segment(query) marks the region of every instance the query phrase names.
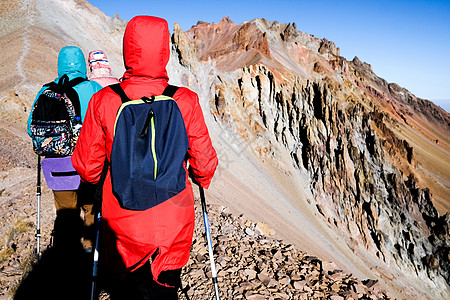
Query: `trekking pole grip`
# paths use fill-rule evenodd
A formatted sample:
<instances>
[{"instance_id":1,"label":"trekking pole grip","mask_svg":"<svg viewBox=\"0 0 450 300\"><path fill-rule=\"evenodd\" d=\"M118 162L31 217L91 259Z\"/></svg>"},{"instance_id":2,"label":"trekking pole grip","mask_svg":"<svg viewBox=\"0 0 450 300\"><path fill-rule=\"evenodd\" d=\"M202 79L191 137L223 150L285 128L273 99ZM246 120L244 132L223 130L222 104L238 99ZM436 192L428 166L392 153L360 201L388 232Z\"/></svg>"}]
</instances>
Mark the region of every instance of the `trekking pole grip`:
<instances>
[{"instance_id":1,"label":"trekking pole grip","mask_svg":"<svg viewBox=\"0 0 450 300\"><path fill-rule=\"evenodd\" d=\"M37 206L37 210L36 231L36 235L35 233L36 241L36 263L39 264L40 250L40 239L41 235L40 228L40 212L41 192L41 157L42 156L38 155L37 168L37 182L36 186Z\"/></svg>"},{"instance_id":2,"label":"trekking pole grip","mask_svg":"<svg viewBox=\"0 0 450 300\"><path fill-rule=\"evenodd\" d=\"M199 185L199 189L201 201L202 208L203 212L207 212L206 206L206 202L204 193L204 189L203 187Z\"/></svg>"}]
</instances>

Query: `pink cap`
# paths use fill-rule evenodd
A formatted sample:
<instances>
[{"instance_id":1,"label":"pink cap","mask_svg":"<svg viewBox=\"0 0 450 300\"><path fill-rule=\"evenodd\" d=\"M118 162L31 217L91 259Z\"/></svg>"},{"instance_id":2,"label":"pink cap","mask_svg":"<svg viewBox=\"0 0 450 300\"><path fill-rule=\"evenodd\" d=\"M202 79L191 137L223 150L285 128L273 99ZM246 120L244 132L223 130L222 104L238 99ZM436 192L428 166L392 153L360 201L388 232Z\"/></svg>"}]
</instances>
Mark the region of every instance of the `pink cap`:
<instances>
[{"instance_id":1,"label":"pink cap","mask_svg":"<svg viewBox=\"0 0 450 300\"><path fill-rule=\"evenodd\" d=\"M97 69L102 68L111 69L106 54L101 50L94 50L89 53L88 62L89 60L89 65L91 69Z\"/></svg>"}]
</instances>

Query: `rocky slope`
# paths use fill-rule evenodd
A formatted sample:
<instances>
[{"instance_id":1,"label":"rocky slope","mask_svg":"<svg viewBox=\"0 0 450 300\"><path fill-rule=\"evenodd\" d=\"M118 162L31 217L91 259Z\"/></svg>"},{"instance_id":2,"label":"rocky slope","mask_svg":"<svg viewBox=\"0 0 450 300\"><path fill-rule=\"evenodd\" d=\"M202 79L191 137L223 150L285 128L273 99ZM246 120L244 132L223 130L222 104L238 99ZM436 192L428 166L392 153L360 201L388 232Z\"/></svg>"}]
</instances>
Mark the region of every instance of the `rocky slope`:
<instances>
[{"instance_id":1,"label":"rocky slope","mask_svg":"<svg viewBox=\"0 0 450 300\"><path fill-rule=\"evenodd\" d=\"M274 237L274 230L260 222L256 222L246 219L244 215L236 216L232 215L226 207L213 205L207 208L210 221L214 247L216 268L219 282L219 292L221 299L331 299L335 300L372 298L377 299L390 299L391 295L380 287L379 283L374 279L361 280L339 269L334 263L322 261L316 257L309 255ZM186 266L182 279L182 289L179 293L179 299L214 299L214 290L211 278L210 266L201 211L200 203L198 201L196 225L193 242L191 259ZM108 299L107 288L101 292L100 299Z\"/></svg>"},{"instance_id":2,"label":"rocky slope","mask_svg":"<svg viewBox=\"0 0 450 300\"><path fill-rule=\"evenodd\" d=\"M186 33L187 40L196 46L186 53L178 51L185 64L197 65L196 60L215 64L218 68L213 97L210 102L211 111L216 119L231 125L251 147L262 161L271 161L278 168L287 169L281 153L286 150L297 172L306 173L310 180L313 202L324 219L337 230L344 232L346 243L354 252L364 251L372 258L408 276L417 277L447 294L448 268L448 200L446 196L449 191L449 114L426 100L419 99L397 85L388 83L374 74L369 65L356 58L350 62L339 56L339 49L331 42L306 35L296 30L295 25L256 20L238 26L226 18L217 24L199 24ZM216 44L204 46L203 42L206 38ZM443 215L439 215L433 204L433 199ZM441 152L437 157L431 157L430 152ZM430 185L429 174L435 174ZM248 59L236 61L235 56ZM422 151L432 148L428 155ZM175 35L185 35L179 31L175 31ZM174 38L181 41L186 38Z\"/></svg>"},{"instance_id":3,"label":"rocky slope","mask_svg":"<svg viewBox=\"0 0 450 300\"><path fill-rule=\"evenodd\" d=\"M281 24L258 19L238 25L226 18L217 24L200 23L185 33L177 24L172 38L173 50L168 69L172 84L188 86L199 94L207 123L220 160L219 169L208 194L208 202L218 204L211 212L223 294L224 298L245 298L254 299L311 297L358 298L397 298L446 299L448 295L449 204L447 195L450 189L450 116L429 101L417 98L406 90L375 75L368 64L358 60L348 61L339 56L339 50L333 42L311 36L298 30L295 24ZM109 18L85 1L60 0L22 1L5 0L0 3L0 36L2 53L7 53L0 67L5 76L0 79L0 177L0 214L1 218L0 283L3 297L14 291L24 274L33 267L35 208L35 160L25 128L29 108L39 87L56 76L56 57L60 46L72 44L79 45L85 53L98 48L106 50L117 77L122 73L121 39L125 23L117 17ZM183 278L190 298L202 299L209 282L201 226L199 221L192 256ZM51 194L44 184L42 211L43 246L49 244L54 212ZM271 234L255 234L258 221L271 228ZM379 289L369 291L374 279Z\"/></svg>"},{"instance_id":4,"label":"rocky slope","mask_svg":"<svg viewBox=\"0 0 450 300\"><path fill-rule=\"evenodd\" d=\"M216 262L221 298L226 299L329 299L337 300L342 299L388 299L393 296L381 289L380 284L375 280L368 279L363 281L341 270L333 263L323 261L304 252L298 250L292 245L274 238L274 230L259 222L255 223L247 219L242 215L238 217L234 216L223 206L215 206L207 208L209 216L214 222L212 228L213 243L215 244ZM192 251L192 257L186 267L189 271L182 277L184 289L180 294L180 299L211 299L215 296L212 286L210 269L201 218L198 213L197 224Z\"/></svg>"},{"instance_id":5,"label":"rocky slope","mask_svg":"<svg viewBox=\"0 0 450 300\"><path fill-rule=\"evenodd\" d=\"M2 54L0 69L0 147L0 299L8 297L17 287L23 275L31 269L35 257L36 241L34 235L36 228L36 156L32 150L29 137L26 132L26 122L32 102L37 92L43 84L53 80L57 75L57 54L61 47L68 45L77 45L81 47L86 56L90 50L103 49L108 53L116 77L123 73L123 65L121 55L121 43L126 22L118 18L110 18L85 1L53 0L35 1L1 0L0 5L0 50ZM55 216L53 197L43 181L43 190L41 212L41 228L42 232L41 249L45 249L49 242Z\"/></svg>"}]
</instances>

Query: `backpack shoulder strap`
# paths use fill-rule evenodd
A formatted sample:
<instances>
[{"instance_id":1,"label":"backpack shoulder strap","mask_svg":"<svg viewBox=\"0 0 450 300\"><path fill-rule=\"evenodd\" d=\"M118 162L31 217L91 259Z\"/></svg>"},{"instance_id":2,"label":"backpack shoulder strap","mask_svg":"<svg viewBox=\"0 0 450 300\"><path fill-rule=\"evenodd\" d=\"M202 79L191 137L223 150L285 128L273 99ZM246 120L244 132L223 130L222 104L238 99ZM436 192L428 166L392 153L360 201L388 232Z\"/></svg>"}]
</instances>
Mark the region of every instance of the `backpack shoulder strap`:
<instances>
[{"instance_id":1,"label":"backpack shoulder strap","mask_svg":"<svg viewBox=\"0 0 450 300\"><path fill-rule=\"evenodd\" d=\"M67 74L63 74L65 75L61 76L58 82L58 85L63 85L67 83L68 81L69 83L69 79Z\"/></svg>"},{"instance_id":2,"label":"backpack shoulder strap","mask_svg":"<svg viewBox=\"0 0 450 300\"><path fill-rule=\"evenodd\" d=\"M168 85L163 92L162 95L167 96L171 98L173 98L174 94L175 94L179 87L171 85Z\"/></svg>"},{"instance_id":3,"label":"backpack shoulder strap","mask_svg":"<svg viewBox=\"0 0 450 300\"><path fill-rule=\"evenodd\" d=\"M75 111L75 116L81 119L81 106L79 96L77 92L75 91L74 87L82 82L87 81L87 79L82 77L77 77L69 81L69 78L67 74L63 74L65 75L61 76L57 84L52 85L51 87L57 91L66 93L71 101Z\"/></svg>"},{"instance_id":4,"label":"backpack shoulder strap","mask_svg":"<svg viewBox=\"0 0 450 300\"><path fill-rule=\"evenodd\" d=\"M50 87L55 87L53 86L57 85L57 83L53 81L50 82L45 84L42 86L47 88Z\"/></svg>"},{"instance_id":5,"label":"backpack shoulder strap","mask_svg":"<svg viewBox=\"0 0 450 300\"><path fill-rule=\"evenodd\" d=\"M87 79L82 77L78 77L76 78L75 78L67 83L67 86L70 87L74 87L79 84L85 81L87 81Z\"/></svg>"},{"instance_id":6,"label":"backpack shoulder strap","mask_svg":"<svg viewBox=\"0 0 450 300\"><path fill-rule=\"evenodd\" d=\"M118 84L109 85L110 88L117 94L121 97L122 103L125 103L132 100L129 98L128 97L123 90L120 85L120 83L116 83Z\"/></svg>"},{"instance_id":7,"label":"backpack shoulder strap","mask_svg":"<svg viewBox=\"0 0 450 300\"><path fill-rule=\"evenodd\" d=\"M82 82L87 81L87 79L82 77L77 77L69 81L69 78L67 74L63 74L65 75L61 76L58 82L58 86L59 85L66 87L72 88Z\"/></svg>"}]
</instances>

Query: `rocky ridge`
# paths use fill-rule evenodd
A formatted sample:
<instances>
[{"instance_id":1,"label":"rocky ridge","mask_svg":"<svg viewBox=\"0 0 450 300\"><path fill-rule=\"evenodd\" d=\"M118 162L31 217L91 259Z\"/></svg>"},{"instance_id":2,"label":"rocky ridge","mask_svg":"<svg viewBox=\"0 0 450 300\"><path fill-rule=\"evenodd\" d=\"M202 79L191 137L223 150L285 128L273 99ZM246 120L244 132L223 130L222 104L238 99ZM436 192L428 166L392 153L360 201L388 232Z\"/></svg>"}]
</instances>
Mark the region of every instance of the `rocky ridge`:
<instances>
[{"instance_id":1,"label":"rocky ridge","mask_svg":"<svg viewBox=\"0 0 450 300\"><path fill-rule=\"evenodd\" d=\"M210 226L215 256L215 264L218 276L219 295L223 299L326 299L338 300L349 299L392 299L389 293L382 289L378 281L371 279L361 280L339 269L334 263L324 262L319 259L304 252L298 250L292 245L274 238L275 231L260 222L255 223L247 219L244 215L236 216L232 215L226 207L215 205L207 205ZM183 270L182 277L182 288L179 292L179 299L214 299L214 290L211 278L211 271L200 205L196 205L196 224L190 260ZM110 298L107 289L100 291L99 299L106 300Z\"/></svg>"},{"instance_id":2,"label":"rocky ridge","mask_svg":"<svg viewBox=\"0 0 450 300\"><path fill-rule=\"evenodd\" d=\"M342 270L334 262L326 262L276 238L276 231L261 222L253 222L243 215L235 216L225 207L218 205L207 205L215 259L220 295L222 299L325 299L390 299L394 298L378 281L370 278L360 279ZM182 277L182 288L179 292L180 299L210 299L214 297L214 291L211 279L210 265L200 202L196 199L196 222L190 260L183 270ZM14 231L9 232L8 248L15 249L14 253L8 253L15 257L7 263L2 262L0 281L1 299L9 299L20 285L22 276L27 274L34 267L35 257L33 238L34 228L32 220L25 217L20 223L16 223ZM41 243L41 249L46 252L51 251L51 235L52 223L45 221L42 228L43 236ZM107 286L102 286L98 292L98 299L105 300L110 299ZM85 285L85 290L89 290L90 285ZM44 198L52 198L46 193ZM43 293L35 291L35 296ZM49 207L49 203L45 203L44 207ZM26 212L33 208L25 208ZM47 209L42 213L49 213ZM52 299L51 294L46 295ZM47 217L43 220L52 219Z\"/></svg>"},{"instance_id":3,"label":"rocky ridge","mask_svg":"<svg viewBox=\"0 0 450 300\"><path fill-rule=\"evenodd\" d=\"M224 206L208 206L208 217L212 220L211 227L221 298L226 299L329 299L337 300L342 299L391 299L390 294L383 290L378 282L372 279L361 280L339 269L334 263L326 262L297 249L292 245L275 238L275 231L261 222L253 222L247 219L243 215L234 216ZM191 258L185 268L186 272L182 278L184 289L180 294L180 300L186 295L191 299L211 299L214 295L203 224L200 213L198 211Z\"/></svg>"},{"instance_id":4,"label":"rocky ridge","mask_svg":"<svg viewBox=\"0 0 450 300\"><path fill-rule=\"evenodd\" d=\"M322 217L335 228L346 232L346 243L356 253L362 248L383 263L396 266L400 272L410 274L445 293L449 279L448 261L449 241L449 213L439 216L432 202L433 197L418 167L418 155L411 143L416 143L413 138L405 139L399 133L406 125L428 138L430 123L436 127L434 133L444 137L442 144L447 151L449 139L448 114L425 100L419 99L407 91L376 76L369 65L356 58L350 62L339 56L339 50L332 42L305 36L292 25L262 20L255 20L233 28L232 35L226 29L230 21L225 19L218 24L213 24L208 28L203 24L189 30L186 35L198 50L202 40L202 32L212 40L233 42L238 37L246 45L252 45L252 34L245 40L237 33L251 26L258 26L260 35L269 41L269 50L259 51L262 57L272 56L273 62L247 60L232 72L227 68L220 69L234 59L234 53L225 53L234 47L210 47L210 53L197 55L199 61L212 60L219 68L216 76L214 98L210 98L211 112L216 119L231 125L263 160L281 162L280 147L287 150L296 169L309 174L315 204ZM206 33L213 29L217 32L214 37ZM196 59L192 59L190 64L197 65ZM296 55L292 55L292 48L296 48ZM174 35L184 35L179 30ZM278 168L286 168L282 163ZM450 175L446 172L444 178Z\"/></svg>"}]
</instances>

